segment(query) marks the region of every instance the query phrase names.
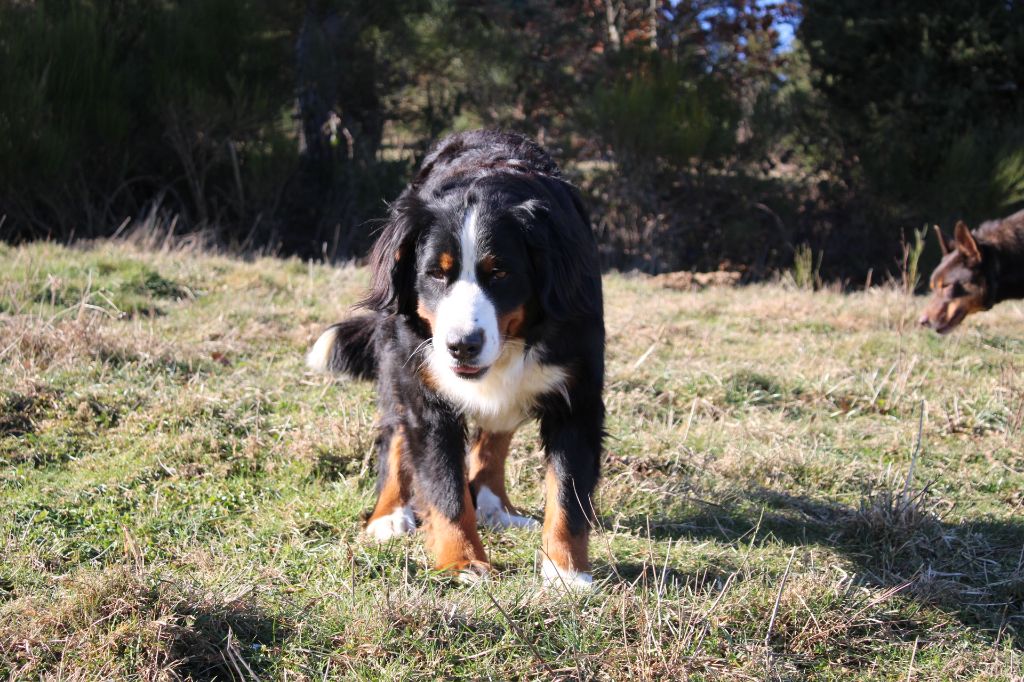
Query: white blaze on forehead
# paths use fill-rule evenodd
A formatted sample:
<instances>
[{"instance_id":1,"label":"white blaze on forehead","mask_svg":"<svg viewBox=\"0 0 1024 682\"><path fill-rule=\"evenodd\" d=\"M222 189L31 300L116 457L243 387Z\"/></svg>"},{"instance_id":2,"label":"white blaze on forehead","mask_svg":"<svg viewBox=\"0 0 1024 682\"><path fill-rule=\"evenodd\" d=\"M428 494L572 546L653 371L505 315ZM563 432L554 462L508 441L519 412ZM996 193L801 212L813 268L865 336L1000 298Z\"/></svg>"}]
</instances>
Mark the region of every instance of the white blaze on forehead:
<instances>
[{"instance_id":1,"label":"white blaze on forehead","mask_svg":"<svg viewBox=\"0 0 1024 682\"><path fill-rule=\"evenodd\" d=\"M460 234L461 265L460 270L460 281L476 282L476 263L478 254L477 243L477 212L475 207L469 209L464 217L463 225Z\"/></svg>"},{"instance_id":2,"label":"white blaze on forehead","mask_svg":"<svg viewBox=\"0 0 1024 682\"><path fill-rule=\"evenodd\" d=\"M497 360L501 349L501 341L495 307L480 286L476 276L476 265L478 258L477 229L477 217L475 207L467 211L460 234L460 272L458 280L454 283L438 304L433 329L433 352L442 354L449 365L454 363L447 351L448 340L468 335L479 328L484 336L484 344L474 364L483 367L489 366Z\"/></svg>"}]
</instances>

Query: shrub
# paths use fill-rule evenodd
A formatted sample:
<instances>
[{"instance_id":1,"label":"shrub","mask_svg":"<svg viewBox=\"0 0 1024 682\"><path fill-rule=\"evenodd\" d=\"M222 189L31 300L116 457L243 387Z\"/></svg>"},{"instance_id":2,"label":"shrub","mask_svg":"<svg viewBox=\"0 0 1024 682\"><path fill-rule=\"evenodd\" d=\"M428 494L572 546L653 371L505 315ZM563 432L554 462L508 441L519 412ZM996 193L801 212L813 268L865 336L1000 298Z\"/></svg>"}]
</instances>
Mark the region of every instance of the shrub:
<instances>
[{"instance_id":1,"label":"shrub","mask_svg":"<svg viewBox=\"0 0 1024 682\"><path fill-rule=\"evenodd\" d=\"M269 5L258 0L195 0L170 3L148 0L77 2L45 0L37 3L13 3L0 8L0 210L8 216L7 234L16 238L43 232L55 237L95 235L140 212L143 204L160 195L187 220L205 223L229 216L236 219L255 213L268 198L260 194L283 155L294 154L284 142L280 114L291 96L284 36L272 30Z\"/></svg>"}]
</instances>

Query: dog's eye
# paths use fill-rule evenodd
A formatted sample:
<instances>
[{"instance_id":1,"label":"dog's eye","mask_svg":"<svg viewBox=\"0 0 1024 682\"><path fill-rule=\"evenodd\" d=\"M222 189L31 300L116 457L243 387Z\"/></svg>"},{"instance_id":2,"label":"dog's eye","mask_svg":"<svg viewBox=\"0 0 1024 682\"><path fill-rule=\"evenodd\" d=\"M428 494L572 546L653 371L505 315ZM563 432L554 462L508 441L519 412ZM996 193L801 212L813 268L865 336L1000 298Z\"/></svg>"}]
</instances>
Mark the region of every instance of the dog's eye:
<instances>
[{"instance_id":1,"label":"dog's eye","mask_svg":"<svg viewBox=\"0 0 1024 682\"><path fill-rule=\"evenodd\" d=\"M446 273L442 269L438 268L434 268L429 270L426 272L427 276L433 279L437 280L442 281L446 280Z\"/></svg>"},{"instance_id":2,"label":"dog's eye","mask_svg":"<svg viewBox=\"0 0 1024 682\"><path fill-rule=\"evenodd\" d=\"M491 272L491 278L495 280L501 280L505 279L508 275L507 271L496 269Z\"/></svg>"}]
</instances>

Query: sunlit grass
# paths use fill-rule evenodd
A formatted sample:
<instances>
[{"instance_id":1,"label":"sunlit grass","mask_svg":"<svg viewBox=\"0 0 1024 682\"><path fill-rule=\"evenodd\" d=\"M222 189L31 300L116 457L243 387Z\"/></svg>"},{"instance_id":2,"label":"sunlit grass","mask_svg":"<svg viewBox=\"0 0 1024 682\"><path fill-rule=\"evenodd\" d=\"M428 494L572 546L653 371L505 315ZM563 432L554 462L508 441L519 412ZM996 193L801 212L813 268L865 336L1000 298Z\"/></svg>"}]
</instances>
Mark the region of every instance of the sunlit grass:
<instances>
[{"instance_id":1,"label":"sunlit grass","mask_svg":"<svg viewBox=\"0 0 1024 682\"><path fill-rule=\"evenodd\" d=\"M563 597L539 592L534 566L539 539L531 530L483 535L498 575L471 588L429 571L419 537L378 546L361 539L359 516L373 501L373 386L306 375L301 358L321 328L344 315L368 280L366 271L268 259L246 262L192 252L151 253L108 244L82 250L40 245L0 249L0 677L15 679L393 679L408 678L749 679L1013 679L1019 676L1024 627L1024 528L1018 519L1024 499L1024 306L1005 303L945 339L913 327L920 302L893 288L850 294L767 285L685 292L662 290L651 279L606 277L608 437L593 554L601 587L591 595ZM516 435L509 470L513 501L540 515L542 458L533 425ZM913 477L908 481L922 407L925 415Z\"/></svg>"}]
</instances>

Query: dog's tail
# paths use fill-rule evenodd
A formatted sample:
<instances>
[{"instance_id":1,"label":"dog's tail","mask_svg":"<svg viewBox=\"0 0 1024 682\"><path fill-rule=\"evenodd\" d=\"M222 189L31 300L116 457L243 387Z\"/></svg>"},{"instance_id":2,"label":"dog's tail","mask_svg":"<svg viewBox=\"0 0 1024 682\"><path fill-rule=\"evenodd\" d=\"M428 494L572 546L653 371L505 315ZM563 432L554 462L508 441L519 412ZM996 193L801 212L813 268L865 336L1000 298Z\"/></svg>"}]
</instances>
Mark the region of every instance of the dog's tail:
<instances>
[{"instance_id":1,"label":"dog's tail","mask_svg":"<svg viewBox=\"0 0 1024 682\"><path fill-rule=\"evenodd\" d=\"M379 317L374 314L357 316L333 325L321 334L308 354L306 360L307 366L312 370L325 373L345 374L353 378L371 380L376 377L377 367L374 338L379 324Z\"/></svg>"}]
</instances>

